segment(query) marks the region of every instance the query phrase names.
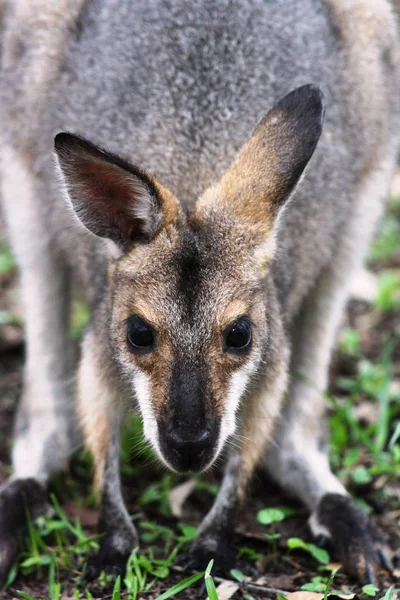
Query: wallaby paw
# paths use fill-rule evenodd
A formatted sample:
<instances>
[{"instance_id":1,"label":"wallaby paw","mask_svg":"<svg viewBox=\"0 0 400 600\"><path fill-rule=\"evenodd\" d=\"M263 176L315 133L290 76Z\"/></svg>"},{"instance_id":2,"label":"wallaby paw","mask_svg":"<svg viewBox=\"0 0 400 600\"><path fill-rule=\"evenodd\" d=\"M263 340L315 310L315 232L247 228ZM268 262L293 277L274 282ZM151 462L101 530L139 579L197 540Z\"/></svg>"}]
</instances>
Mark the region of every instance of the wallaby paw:
<instances>
[{"instance_id":1,"label":"wallaby paw","mask_svg":"<svg viewBox=\"0 0 400 600\"><path fill-rule=\"evenodd\" d=\"M341 562L345 571L350 575L363 583L377 583L379 570L383 568L390 571L393 569L390 557L390 551L378 529L370 522L367 516L357 504L349 497L338 494L326 494L322 499L317 509L311 517L309 522L312 533L317 538L319 543L327 547L335 558Z\"/></svg>"},{"instance_id":2,"label":"wallaby paw","mask_svg":"<svg viewBox=\"0 0 400 600\"><path fill-rule=\"evenodd\" d=\"M127 560L128 562L129 555L120 554L120 555L115 554L114 556L106 560L104 560L97 556L90 560L87 564L81 579L82 584L93 581L99 577L102 572L113 577L114 581L119 576L123 577L125 575Z\"/></svg>"},{"instance_id":3,"label":"wallaby paw","mask_svg":"<svg viewBox=\"0 0 400 600\"><path fill-rule=\"evenodd\" d=\"M24 530L27 524L26 520L27 514L33 519L48 512L49 508L45 487L40 484L37 480L31 478L29 479L20 479L10 480L0 487L0 585L6 578L7 574L13 563L18 552L18 537Z\"/></svg>"},{"instance_id":4,"label":"wallaby paw","mask_svg":"<svg viewBox=\"0 0 400 600\"><path fill-rule=\"evenodd\" d=\"M132 532L121 534L115 532L108 534L102 539L99 552L88 561L86 568L80 581L84 583L95 580L103 570L106 575L112 575L115 580L120 574L121 578L125 575L126 565L131 553L138 544L136 532Z\"/></svg>"},{"instance_id":5,"label":"wallaby paw","mask_svg":"<svg viewBox=\"0 0 400 600\"><path fill-rule=\"evenodd\" d=\"M201 570L205 570L210 560L214 558L214 563L213 572L217 572L226 576L235 565L236 561L235 553L230 540L228 537L218 533L216 534L201 534L195 539L190 551L188 567Z\"/></svg>"}]
</instances>

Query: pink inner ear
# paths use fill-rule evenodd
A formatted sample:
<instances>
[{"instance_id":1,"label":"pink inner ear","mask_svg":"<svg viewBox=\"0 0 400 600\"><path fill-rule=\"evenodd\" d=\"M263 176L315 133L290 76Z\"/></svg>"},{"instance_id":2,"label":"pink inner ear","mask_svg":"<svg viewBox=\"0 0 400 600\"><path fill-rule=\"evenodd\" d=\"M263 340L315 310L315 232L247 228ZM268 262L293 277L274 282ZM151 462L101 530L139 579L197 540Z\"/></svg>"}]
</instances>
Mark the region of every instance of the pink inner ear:
<instances>
[{"instance_id":1,"label":"pink inner ear","mask_svg":"<svg viewBox=\"0 0 400 600\"><path fill-rule=\"evenodd\" d=\"M144 183L136 183L134 175L113 164L90 158L81 158L75 168L75 179L79 181L81 200L85 202L87 208L94 217L102 221L113 229L118 229L122 239L133 241L144 237L146 233L146 224L143 219L135 215L135 210L143 199ZM152 202L148 191L148 203Z\"/></svg>"}]
</instances>

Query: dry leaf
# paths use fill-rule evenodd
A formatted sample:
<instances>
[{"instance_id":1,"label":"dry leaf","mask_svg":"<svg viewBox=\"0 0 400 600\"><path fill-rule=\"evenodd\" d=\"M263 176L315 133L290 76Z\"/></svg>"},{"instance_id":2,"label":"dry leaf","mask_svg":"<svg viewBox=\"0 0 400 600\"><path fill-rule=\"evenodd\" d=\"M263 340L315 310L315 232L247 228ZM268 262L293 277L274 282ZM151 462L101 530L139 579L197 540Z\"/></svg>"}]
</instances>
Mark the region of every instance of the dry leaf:
<instances>
[{"instance_id":1,"label":"dry leaf","mask_svg":"<svg viewBox=\"0 0 400 600\"><path fill-rule=\"evenodd\" d=\"M181 518L183 513L182 507L184 503L191 493L194 488L196 484L196 479L192 478L180 485L171 490L169 494L169 501L171 512L176 518Z\"/></svg>"},{"instance_id":2,"label":"dry leaf","mask_svg":"<svg viewBox=\"0 0 400 600\"><path fill-rule=\"evenodd\" d=\"M298 591L296 592L291 593L287 596L287 600L323 600L325 594L307 591Z\"/></svg>"},{"instance_id":3,"label":"dry leaf","mask_svg":"<svg viewBox=\"0 0 400 600\"><path fill-rule=\"evenodd\" d=\"M240 587L238 583L232 581L224 580L217 588L217 594L219 600L230 600L234 594L238 591Z\"/></svg>"},{"instance_id":4,"label":"dry leaf","mask_svg":"<svg viewBox=\"0 0 400 600\"><path fill-rule=\"evenodd\" d=\"M338 562L335 562L331 561L326 565L326 569L328 569L331 571L338 569L342 567L342 564Z\"/></svg>"},{"instance_id":5,"label":"dry leaf","mask_svg":"<svg viewBox=\"0 0 400 600\"><path fill-rule=\"evenodd\" d=\"M400 579L400 569L394 569L392 573L392 576L396 578L396 579Z\"/></svg>"}]
</instances>

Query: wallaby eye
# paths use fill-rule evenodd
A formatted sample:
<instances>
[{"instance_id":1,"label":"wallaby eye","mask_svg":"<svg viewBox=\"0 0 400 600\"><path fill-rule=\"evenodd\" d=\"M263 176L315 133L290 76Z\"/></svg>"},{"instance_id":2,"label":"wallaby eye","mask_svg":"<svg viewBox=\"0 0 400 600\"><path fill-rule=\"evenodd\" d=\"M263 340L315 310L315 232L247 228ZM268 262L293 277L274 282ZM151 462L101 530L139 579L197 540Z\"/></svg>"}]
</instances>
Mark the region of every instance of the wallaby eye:
<instances>
[{"instance_id":1,"label":"wallaby eye","mask_svg":"<svg viewBox=\"0 0 400 600\"><path fill-rule=\"evenodd\" d=\"M246 317L242 317L224 331L224 340L225 350L229 352L238 353L245 351L250 348L252 337L252 328L250 319Z\"/></svg>"},{"instance_id":2,"label":"wallaby eye","mask_svg":"<svg viewBox=\"0 0 400 600\"><path fill-rule=\"evenodd\" d=\"M135 315L130 317L127 322L127 339L129 348L131 352L142 353L140 354L151 352L155 346L155 332L151 326L138 316Z\"/></svg>"}]
</instances>

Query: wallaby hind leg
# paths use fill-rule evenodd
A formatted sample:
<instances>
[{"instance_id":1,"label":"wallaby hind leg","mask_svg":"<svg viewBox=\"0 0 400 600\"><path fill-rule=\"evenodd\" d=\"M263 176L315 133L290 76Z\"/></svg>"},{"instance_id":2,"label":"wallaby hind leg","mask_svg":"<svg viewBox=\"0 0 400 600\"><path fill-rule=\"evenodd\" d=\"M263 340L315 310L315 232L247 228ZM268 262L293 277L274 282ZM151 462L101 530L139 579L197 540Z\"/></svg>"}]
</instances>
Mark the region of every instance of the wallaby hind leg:
<instances>
[{"instance_id":1,"label":"wallaby hind leg","mask_svg":"<svg viewBox=\"0 0 400 600\"><path fill-rule=\"evenodd\" d=\"M311 511L310 526L314 535L325 538L332 550L351 574L359 578L373 580L379 564L383 562L386 567L390 566L381 538L363 513L351 499L340 482L330 469L326 448L327 428L325 413L327 403L324 394L328 381L328 368L337 330L347 297L347 292L354 272L359 269L379 211L379 198L387 189L390 171L388 166L370 175L363 188L363 205L368 208L354 217L354 226L363 232L363 241L359 241L351 222L332 264L321 275L316 287L310 294L294 325L291 370L292 381L289 389L288 402L275 435L276 444L269 447L265 456L265 463L268 471L279 484L301 500Z\"/></svg>"},{"instance_id":2,"label":"wallaby hind leg","mask_svg":"<svg viewBox=\"0 0 400 600\"><path fill-rule=\"evenodd\" d=\"M382 541L361 509L355 504L330 468L326 446L327 426L325 414L326 404L324 393L326 388L329 360L337 326L346 297L344 288L336 286L333 270L329 269L322 276L315 294L306 304L293 349L292 378L287 406L275 435L275 444L268 448L265 458L266 469L282 487L300 499L311 510L310 527L313 535L326 543L351 574L363 580L374 580L374 574L383 556Z\"/></svg>"},{"instance_id":3,"label":"wallaby hind leg","mask_svg":"<svg viewBox=\"0 0 400 600\"><path fill-rule=\"evenodd\" d=\"M16 531L25 524L27 506L34 517L47 510L45 487L50 474L62 468L76 441L71 438L74 426L73 412L71 356L68 334L69 308L68 273L61 259L57 258L35 197L41 191L31 172L10 148L4 147L2 159L1 187L6 225L20 270L21 288L25 322L26 356L23 391L16 419L15 440L12 457L13 471L12 479L0 488L0 577L6 573L14 554Z\"/></svg>"}]
</instances>

